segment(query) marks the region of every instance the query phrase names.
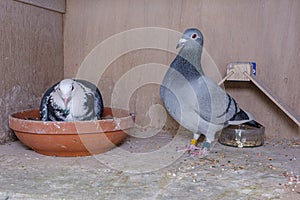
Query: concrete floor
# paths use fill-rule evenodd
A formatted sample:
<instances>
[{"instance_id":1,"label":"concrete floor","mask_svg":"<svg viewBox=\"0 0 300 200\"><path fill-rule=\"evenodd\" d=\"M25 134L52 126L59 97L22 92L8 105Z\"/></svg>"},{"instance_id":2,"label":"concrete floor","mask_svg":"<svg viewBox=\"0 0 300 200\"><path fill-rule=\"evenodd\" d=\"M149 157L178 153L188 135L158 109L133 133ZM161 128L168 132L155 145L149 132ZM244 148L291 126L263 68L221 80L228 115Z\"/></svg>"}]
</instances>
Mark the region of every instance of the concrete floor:
<instances>
[{"instance_id":1,"label":"concrete floor","mask_svg":"<svg viewBox=\"0 0 300 200\"><path fill-rule=\"evenodd\" d=\"M77 157L55 157L40 155L24 146L18 141L4 145L0 145L0 200L23 199L128 199L214 199L230 200L247 199L300 199L300 140L266 140L264 146L253 148L235 148L217 144L208 157L204 159L197 158L176 150L180 144L188 144L191 134L183 131L178 136L162 133L146 139L129 138L121 146L106 153L95 156Z\"/></svg>"}]
</instances>

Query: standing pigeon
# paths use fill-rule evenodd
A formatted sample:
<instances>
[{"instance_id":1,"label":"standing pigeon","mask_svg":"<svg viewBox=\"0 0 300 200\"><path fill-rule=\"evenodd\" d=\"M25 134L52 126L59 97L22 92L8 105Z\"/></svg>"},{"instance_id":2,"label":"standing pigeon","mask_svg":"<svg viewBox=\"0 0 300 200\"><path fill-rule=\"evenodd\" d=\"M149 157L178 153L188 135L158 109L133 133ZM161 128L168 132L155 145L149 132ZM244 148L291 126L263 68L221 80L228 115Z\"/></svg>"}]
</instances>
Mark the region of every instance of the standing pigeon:
<instances>
[{"instance_id":1,"label":"standing pigeon","mask_svg":"<svg viewBox=\"0 0 300 200\"><path fill-rule=\"evenodd\" d=\"M176 48L181 48L178 54L167 71L160 88L160 96L169 114L181 125L194 133L194 135L190 145L187 150L194 154L201 154L205 157L212 146L212 143L215 139L215 134L229 124L235 124L250 123L255 125L255 121L253 121L253 116L249 113L241 109L233 98L229 95L210 78L204 75L201 65L201 57L203 45L203 35L197 28L190 28L184 32ZM196 147L199 138L201 134L205 135L205 142L203 142L201 148Z\"/></svg>"},{"instance_id":2,"label":"standing pigeon","mask_svg":"<svg viewBox=\"0 0 300 200\"><path fill-rule=\"evenodd\" d=\"M40 113L42 121L73 121L92 120L96 120L101 118L103 111L103 102L101 94L98 88L93 84L87 81L83 80L65 79L49 88L43 96L40 106Z\"/></svg>"}]
</instances>

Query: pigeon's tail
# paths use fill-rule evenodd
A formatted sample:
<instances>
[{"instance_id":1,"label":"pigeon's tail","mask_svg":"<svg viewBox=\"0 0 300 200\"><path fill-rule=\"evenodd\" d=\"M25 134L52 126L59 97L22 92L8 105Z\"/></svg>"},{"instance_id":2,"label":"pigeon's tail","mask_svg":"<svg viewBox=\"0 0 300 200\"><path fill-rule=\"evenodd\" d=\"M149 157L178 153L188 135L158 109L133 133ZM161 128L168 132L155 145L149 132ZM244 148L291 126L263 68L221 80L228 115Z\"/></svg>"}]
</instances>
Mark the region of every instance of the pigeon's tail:
<instances>
[{"instance_id":1,"label":"pigeon's tail","mask_svg":"<svg viewBox=\"0 0 300 200\"><path fill-rule=\"evenodd\" d=\"M243 124L258 128L261 128L262 126L262 125L255 121L253 116L252 114L241 109L240 108L240 112L239 112L235 115L234 116L234 117L229 120L228 123L230 125L238 125Z\"/></svg>"},{"instance_id":2,"label":"pigeon's tail","mask_svg":"<svg viewBox=\"0 0 300 200\"><path fill-rule=\"evenodd\" d=\"M229 125L238 125L251 122L252 121L254 121L254 118L252 114L245 111L241 109L240 110L240 111L233 116L228 122Z\"/></svg>"},{"instance_id":3,"label":"pigeon's tail","mask_svg":"<svg viewBox=\"0 0 300 200\"><path fill-rule=\"evenodd\" d=\"M260 128L263 126L254 120L252 120L246 123L243 124L248 125L253 127Z\"/></svg>"}]
</instances>

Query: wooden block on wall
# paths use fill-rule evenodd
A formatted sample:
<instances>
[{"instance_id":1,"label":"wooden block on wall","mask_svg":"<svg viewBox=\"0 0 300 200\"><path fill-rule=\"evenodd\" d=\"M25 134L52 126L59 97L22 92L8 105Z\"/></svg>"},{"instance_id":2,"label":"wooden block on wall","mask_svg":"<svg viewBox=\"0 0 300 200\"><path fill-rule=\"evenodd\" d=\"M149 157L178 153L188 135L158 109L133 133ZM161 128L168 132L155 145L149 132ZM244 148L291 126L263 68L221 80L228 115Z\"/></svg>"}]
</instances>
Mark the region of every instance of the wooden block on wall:
<instances>
[{"instance_id":1,"label":"wooden block on wall","mask_svg":"<svg viewBox=\"0 0 300 200\"><path fill-rule=\"evenodd\" d=\"M227 65L227 74L234 73L226 80L233 81L250 81L250 80L246 75L245 77L244 72L248 72L246 73L251 74L253 73L253 68L251 63L247 62L234 62L236 63L231 63Z\"/></svg>"}]
</instances>

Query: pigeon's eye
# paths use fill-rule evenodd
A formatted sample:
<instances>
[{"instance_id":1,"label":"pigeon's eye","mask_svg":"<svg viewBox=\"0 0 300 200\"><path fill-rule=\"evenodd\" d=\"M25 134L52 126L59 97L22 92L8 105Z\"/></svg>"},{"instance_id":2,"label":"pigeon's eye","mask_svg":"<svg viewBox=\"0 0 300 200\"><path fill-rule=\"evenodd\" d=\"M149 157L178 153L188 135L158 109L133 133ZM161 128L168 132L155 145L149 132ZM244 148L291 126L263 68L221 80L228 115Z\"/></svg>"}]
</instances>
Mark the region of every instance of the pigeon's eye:
<instances>
[{"instance_id":1,"label":"pigeon's eye","mask_svg":"<svg viewBox=\"0 0 300 200\"><path fill-rule=\"evenodd\" d=\"M74 88L74 87L73 84L71 89L73 92Z\"/></svg>"},{"instance_id":2,"label":"pigeon's eye","mask_svg":"<svg viewBox=\"0 0 300 200\"><path fill-rule=\"evenodd\" d=\"M194 32L191 36L192 39L196 39L197 38L197 34L195 33Z\"/></svg>"}]
</instances>

